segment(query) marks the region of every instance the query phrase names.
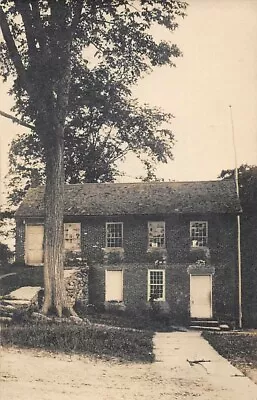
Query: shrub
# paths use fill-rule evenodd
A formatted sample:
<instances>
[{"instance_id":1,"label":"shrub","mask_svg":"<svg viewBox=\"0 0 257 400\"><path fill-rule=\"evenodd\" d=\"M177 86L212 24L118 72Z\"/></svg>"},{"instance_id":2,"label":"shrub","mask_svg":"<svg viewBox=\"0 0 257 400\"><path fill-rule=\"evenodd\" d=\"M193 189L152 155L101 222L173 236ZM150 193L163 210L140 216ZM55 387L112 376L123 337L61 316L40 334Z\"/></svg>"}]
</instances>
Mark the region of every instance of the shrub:
<instances>
[{"instance_id":1,"label":"shrub","mask_svg":"<svg viewBox=\"0 0 257 400\"><path fill-rule=\"evenodd\" d=\"M13 256L13 252L9 249L8 245L4 244L5 243L0 243L0 266L3 266L9 262Z\"/></svg>"},{"instance_id":2,"label":"shrub","mask_svg":"<svg viewBox=\"0 0 257 400\"><path fill-rule=\"evenodd\" d=\"M167 261L167 254L165 249L152 249L148 251L147 252L145 257L146 261L146 262L155 264L156 266L161 265L165 265Z\"/></svg>"},{"instance_id":3,"label":"shrub","mask_svg":"<svg viewBox=\"0 0 257 400\"><path fill-rule=\"evenodd\" d=\"M81 268L87 265L87 263L83 256L82 257L81 253L69 251L70 252L66 252L65 257L64 263L64 267L69 268Z\"/></svg>"}]
</instances>

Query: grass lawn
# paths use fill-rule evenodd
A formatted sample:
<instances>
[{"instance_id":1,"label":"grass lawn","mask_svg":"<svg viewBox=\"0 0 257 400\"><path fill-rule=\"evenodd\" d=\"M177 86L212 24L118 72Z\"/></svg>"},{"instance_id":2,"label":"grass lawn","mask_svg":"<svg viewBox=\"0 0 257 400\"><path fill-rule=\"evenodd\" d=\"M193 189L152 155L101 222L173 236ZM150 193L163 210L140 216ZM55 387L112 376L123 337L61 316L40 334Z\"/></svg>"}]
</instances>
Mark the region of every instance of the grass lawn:
<instances>
[{"instance_id":1,"label":"grass lawn","mask_svg":"<svg viewBox=\"0 0 257 400\"><path fill-rule=\"evenodd\" d=\"M257 385L257 330L252 331L232 332L203 332L203 336L214 348L220 354L226 358L235 366L244 373L254 380Z\"/></svg>"},{"instance_id":2,"label":"grass lawn","mask_svg":"<svg viewBox=\"0 0 257 400\"><path fill-rule=\"evenodd\" d=\"M81 313L77 310L76 310L79 316L87 318L91 323L103 324L111 326L116 327L130 328L140 330L146 330L162 332L170 332L176 330L169 325L173 322L170 320L170 324L165 320L152 317L147 313L136 315L123 314L122 312L118 313L104 312L95 312L87 314Z\"/></svg>"},{"instance_id":3,"label":"grass lawn","mask_svg":"<svg viewBox=\"0 0 257 400\"><path fill-rule=\"evenodd\" d=\"M137 331L130 329L108 328L91 325L86 325L82 324L78 325L65 322L59 323L53 321L47 322L31 321L26 324L11 324L2 328L2 346L16 345L20 347L33 348L42 348L54 351L69 353L87 354L107 358L114 357L123 360L137 362L152 362L154 358L153 351L153 332L147 331Z\"/></svg>"}]
</instances>

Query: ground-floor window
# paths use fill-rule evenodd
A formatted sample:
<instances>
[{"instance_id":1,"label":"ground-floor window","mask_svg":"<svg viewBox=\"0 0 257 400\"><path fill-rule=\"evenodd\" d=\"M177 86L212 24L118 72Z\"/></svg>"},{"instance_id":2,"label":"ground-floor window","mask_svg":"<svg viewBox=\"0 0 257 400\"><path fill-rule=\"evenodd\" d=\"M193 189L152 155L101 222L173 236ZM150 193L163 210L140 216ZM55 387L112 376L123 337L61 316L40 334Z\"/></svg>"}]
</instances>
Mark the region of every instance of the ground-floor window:
<instances>
[{"instance_id":1,"label":"ground-floor window","mask_svg":"<svg viewBox=\"0 0 257 400\"><path fill-rule=\"evenodd\" d=\"M105 301L123 301L123 271L121 270L106 270L105 273Z\"/></svg>"},{"instance_id":2,"label":"ground-floor window","mask_svg":"<svg viewBox=\"0 0 257 400\"><path fill-rule=\"evenodd\" d=\"M161 300L165 301L165 270L155 269L153 270L148 270L148 300L150 299Z\"/></svg>"}]
</instances>

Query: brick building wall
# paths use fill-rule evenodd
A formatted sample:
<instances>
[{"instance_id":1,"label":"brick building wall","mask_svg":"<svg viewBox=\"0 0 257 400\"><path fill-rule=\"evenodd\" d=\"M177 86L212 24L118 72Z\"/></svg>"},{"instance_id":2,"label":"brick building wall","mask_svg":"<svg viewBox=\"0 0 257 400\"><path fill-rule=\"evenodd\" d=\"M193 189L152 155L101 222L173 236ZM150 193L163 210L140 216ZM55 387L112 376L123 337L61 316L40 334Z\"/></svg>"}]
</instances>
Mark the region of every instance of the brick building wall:
<instances>
[{"instance_id":1,"label":"brick building wall","mask_svg":"<svg viewBox=\"0 0 257 400\"><path fill-rule=\"evenodd\" d=\"M180 214L169 216L129 216L73 218L66 219L65 222L81 222L81 244L82 254L87 261L90 268L89 273L89 302L103 308L105 300L105 269L123 270L123 297L127 312L143 312L147 306L147 277L148 269L154 269L154 261L157 255L148 252L148 221L165 221L167 260L166 264L157 268L165 269L166 283L165 287L166 299L170 306L170 312L173 319L187 321L190 313L190 267L195 261L195 253L190 250L190 221L208 221L208 244L209 254L206 260L206 268L211 268L213 287L213 316L222 319L233 319L237 312L236 305L237 301L236 246L236 217L228 214L216 215L185 215ZM105 226L107 222L123 222L123 241L124 253L120 262L113 264L104 257L104 252L106 237ZM24 261L24 223L17 221L17 228L16 261ZM206 269L202 268L202 274L206 273Z\"/></svg>"},{"instance_id":2,"label":"brick building wall","mask_svg":"<svg viewBox=\"0 0 257 400\"><path fill-rule=\"evenodd\" d=\"M107 265L99 264L91 266L89 278L90 283L89 290L89 302L96 305L100 309L102 309L105 301L105 270L123 270L123 299L127 312L138 314L144 313L148 306L147 289L148 269L154 269L154 264L126 263L113 265ZM190 264L168 264L159 268L165 270L165 299L169 305L171 318L176 321L188 322L190 318L190 271ZM234 282L235 278L231 268L227 265L212 266L213 284L212 294L213 304L213 317L226 321L235 319L235 286ZM206 268L198 272L205 274ZM225 286L223 279L225 276L226 282Z\"/></svg>"}]
</instances>

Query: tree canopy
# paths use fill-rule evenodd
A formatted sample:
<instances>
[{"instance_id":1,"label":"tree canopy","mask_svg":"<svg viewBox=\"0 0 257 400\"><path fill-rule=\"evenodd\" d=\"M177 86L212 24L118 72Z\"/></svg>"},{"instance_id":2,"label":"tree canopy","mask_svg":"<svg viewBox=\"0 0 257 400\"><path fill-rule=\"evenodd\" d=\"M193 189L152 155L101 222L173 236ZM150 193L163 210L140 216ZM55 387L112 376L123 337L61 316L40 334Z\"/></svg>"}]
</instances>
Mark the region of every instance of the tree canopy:
<instances>
[{"instance_id":1,"label":"tree canopy","mask_svg":"<svg viewBox=\"0 0 257 400\"><path fill-rule=\"evenodd\" d=\"M172 149L174 142L174 136L168 125L172 119L172 115L150 106L140 104L131 97L131 86L154 66L167 64L174 65L174 59L182 54L177 46L164 41L156 42L150 33L151 24L162 24L172 31L178 26L175 17L185 15L185 3L179 2L144 2L120 2L118 9L104 1L95 8L87 1L84 18L88 18L94 12L93 18L88 29L92 36L85 43L83 35L79 34L74 47L68 106L64 138L65 181L69 183L113 181L118 174L117 161L123 159L131 150L141 159L147 170L149 176L153 176L153 169L156 162L165 162L172 157ZM30 185L43 183L45 176L44 170L45 160L40 138L34 131L21 135L13 141L10 153L10 199L13 204L17 205ZM20 113L27 122L33 122L34 113L30 97L23 92L20 98L19 82L15 82L11 91L16 97L15 111ZM11 66L8 58L2 61L3 77L8 77L8 70ZM45 69L42 79L47 79ZM94 23L99 25L97 31Z\"/></svg>"}]
</instances>

